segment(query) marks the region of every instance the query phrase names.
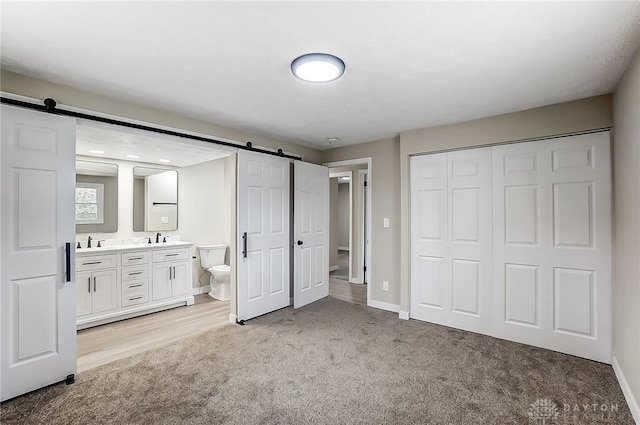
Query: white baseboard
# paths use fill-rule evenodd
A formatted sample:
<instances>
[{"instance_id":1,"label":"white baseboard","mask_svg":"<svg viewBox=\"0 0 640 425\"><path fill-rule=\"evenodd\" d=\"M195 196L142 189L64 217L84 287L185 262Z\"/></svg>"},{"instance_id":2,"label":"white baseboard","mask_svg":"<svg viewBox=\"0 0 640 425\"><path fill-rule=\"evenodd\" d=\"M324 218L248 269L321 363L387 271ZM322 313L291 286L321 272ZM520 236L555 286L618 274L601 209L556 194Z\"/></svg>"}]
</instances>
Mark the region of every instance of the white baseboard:
<instances>
[{"instance_id":1,"label":"white baseboard","mask_svg":"<svg viewBox=\"0 0 640 425\"><path fill-rule=\"evenodd\" d=\"M346 251L350 251L350 248L348 247L342 246L338 246L337 249L339 250Z\"/></svg>"},{"instance_id":2,"label":"white baseboard","mask_svg":"<svg viewBox=\"0 0 640 425\"><path fill-rule=\"evenodd\" d=\"M628 405L636 424L640 425L640 407L637 400L634 396L622 370L615 356L613 356L612 362L612 366Z\"/></svg>"},{"instance_id":3,"label":"white baseboard","mask_svg":"<svg viewBox=\"0 0 640 425\"><path fill-rule=\"evenodd\" d=\"M349 282L353 284L363 284L362 280L358 278L351 278Z\"/></svg>"},{"instance_id":4,"label":"white baseboard","mask_svg":"<svg viewBox=\"0 0 640 425\"><path fill-rule=\"evenodd\" d=\"M192 288L192 295L196 295L210 292L210 285L206 285L204 286L196 287Z\"/></svg>"},{"instance_id":5,"label":"white baseboard","mask_svg":"<svg viewBox=\"0 0 640 425\"><path fill-rule=\"evenodd\" d=\"M409 311L399 311L399 318L403 320L409 320Z\"/></svg>"},{"instance_id":6,"label":"white baseboard","mask_svg":"<svg viewBox=\"0 0 640 425\"><path fill-rule=\"evenodd\" d=\"M335 266L330 266L329 269L330 273L332 271L338 270L337 269L340 267L337 265L333 265Z\"/></svg>"},{"instance_id":7,"label":"white baseboard","mask_svg":"<svg viewBox=\"0 0 640 425\"><path fill-rule=\"evenodd\" d=\"M368 306L397 313L398 312L400 311L400 306L398 305L393 304L374 300L369 300L368 305Z\"/></svg>"},{"instance_id":8,"label":"white baseboard","mask_svg":"<svg viewBox=\"0 0 640 425\"><path fill-rule=\"evenodd\" d=\"M230 313L229 316L229 322L235 324L237 321L237 315Z\"/></svg>"}]
</instances>

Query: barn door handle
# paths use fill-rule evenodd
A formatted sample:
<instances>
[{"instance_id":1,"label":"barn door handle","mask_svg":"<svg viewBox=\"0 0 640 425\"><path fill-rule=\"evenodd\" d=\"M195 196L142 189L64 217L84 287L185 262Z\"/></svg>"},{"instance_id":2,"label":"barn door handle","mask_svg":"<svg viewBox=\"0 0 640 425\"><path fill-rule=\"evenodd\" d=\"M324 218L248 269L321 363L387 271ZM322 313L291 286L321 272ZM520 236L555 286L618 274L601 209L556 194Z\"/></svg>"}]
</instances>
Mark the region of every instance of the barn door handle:
<instances>
[{"instance_id":1,"label":"barn door handle","mask_svg":"<svg viewBox=\"0 0 640 425\"><path fill-rule=\"evenodd\" d=\"M70 282L71 280L71 244L72 243L68 242L65 245L65 264L66 282Z\"/></svg>"},{"instance_id":2,"label":"barn door handle","mask_svg":"<svg viewBox=\"0 0 640 425\"><path fill-rule=\"evenodd\" d=\"M299 240L297 241L297 245L303 245L303 241Z\"/></svg>"},{"instance_id":3,"label":"barn door handle","mask_svg":"<svg viewBox=\"0 0 640 425\"><path fill-rule=\"evenodd\" d=\"M243 248L242 255L243 253L243 258L247 258L247 232L244 232L242 237L243 239Z\"/></svg>"}]
</instances>

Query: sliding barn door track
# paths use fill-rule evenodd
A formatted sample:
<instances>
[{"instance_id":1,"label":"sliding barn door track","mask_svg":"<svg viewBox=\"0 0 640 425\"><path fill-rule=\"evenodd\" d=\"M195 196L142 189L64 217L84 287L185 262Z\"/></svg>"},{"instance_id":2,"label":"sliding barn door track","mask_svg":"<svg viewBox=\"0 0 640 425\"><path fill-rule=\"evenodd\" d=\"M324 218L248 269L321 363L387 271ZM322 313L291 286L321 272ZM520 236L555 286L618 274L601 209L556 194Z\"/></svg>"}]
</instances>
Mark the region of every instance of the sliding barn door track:
<instances>
[{"instance_id":1,"label":"sliding barn door track","mask_svg":"<svg viewBox=\"0 0 640 425\"><path fill-rule=\"evenodd\" d=\"M282 149L278 149L276 152L264 149L253 147L252 142L247 141L245 145L216 139L193 135L187 133L159 128L147 125L139 124L83 113L57 108L57 102L51 98L44 99L43 105L18 100L4 97L0 97L0 103L39 111L52 114L89 120L108 124L115 125L167 135L184 138L211 143L223 146L251 151L275 156L297 160L303 159L296 155L286 154Z\"/></svg>"}]
</instances>

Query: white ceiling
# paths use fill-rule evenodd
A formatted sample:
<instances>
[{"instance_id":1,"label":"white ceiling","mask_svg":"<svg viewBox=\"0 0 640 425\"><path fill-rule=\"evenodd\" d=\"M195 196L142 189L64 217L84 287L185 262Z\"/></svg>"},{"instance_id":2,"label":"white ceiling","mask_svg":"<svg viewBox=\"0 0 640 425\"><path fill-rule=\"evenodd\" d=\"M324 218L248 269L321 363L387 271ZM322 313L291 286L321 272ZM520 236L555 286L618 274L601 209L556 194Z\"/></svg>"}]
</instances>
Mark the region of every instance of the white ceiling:
<instances>
[{"instance_id":1,"label":"white ceiling","mask_svg":"<svg viewBox=\"0 0 640 425\"><path fill-rule=\"evenodd\" d=\"M185 167L229 156L229 152L219 149L209 143L176 138L168 136L151 137L135 133L136 130L127 131L128 129L117 130L83 125L78 125L76 133L76 155L87 156L153 164L165 166ZM91 150L103 151L103 154L94 154ZM159 159L168 159L169 163L160 162ZM126 155L136 155L140 158L130 158Z\"/></svg>"},{"instance_id":2,"label":"white ceiling","mask_svg":"<svg viewBox=\"0 0 640 425\"><path fill-rule=\"evenodd\" d=\"M401 131L495 115L611 92L640 42L640 2L573 2L126 2L2 2L1 55L2 67L19 73L257 133L310 146L327 148L328 137L340 137L339 146L395 136ZM343 58L347 71L341 80L322 84L305 83L291 76L289 65L296 56L311 52L328 52Z\"/></svg>"}]
</instances>

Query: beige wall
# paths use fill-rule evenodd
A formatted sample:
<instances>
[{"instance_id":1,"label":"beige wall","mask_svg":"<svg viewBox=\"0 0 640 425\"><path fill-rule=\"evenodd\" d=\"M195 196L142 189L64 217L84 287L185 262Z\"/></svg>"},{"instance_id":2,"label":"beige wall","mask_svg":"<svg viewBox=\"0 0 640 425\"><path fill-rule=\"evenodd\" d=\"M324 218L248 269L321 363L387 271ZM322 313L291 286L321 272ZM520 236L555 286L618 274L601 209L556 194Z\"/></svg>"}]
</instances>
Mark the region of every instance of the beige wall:
<instances>
[{"instance_id":1,"label":"beige wall","mask_svg":"<svg viewBox=\"0 0 640 425\"><path fill-rule=\"evenodd\" d=\"M372 165L368 179L371 191L372 208L371 262L367 280L370 287L371 299L375 301L398 305L400 299L399 276L399 268L400 254L398 249L400 241L399 226L400 222L399 193L398 188L400 184L399 175L399 138L393 138L323 151L322 159L325 163L352 159L372 157ZM382 281L389 281L389 292L382 291ZM390 219L390 228L384 228L382 220L386 217ZM357 171L353 177L357 182Z\"/></svg>"},{"instance_id":2,"label":"beige wall","mask_svg":"<svg viewBox=\"0 0 640 425\"><path fill-rule=\"evenodd\" d=\"M614 132L614 222L614 257L613 272L614 276L613 299L613 356L626 380L635 399L636 413L640 402L640 170L640 49L622 77L614 94L613 110Z\"/></svg>"},{"instance_id":3,"label":"beige wall","mask_svg":"<svg viewBox=\"0 0 640 425\"><path fill-rule=\"evenodd\" d=\"M167 111L118 100L80 90L67 86L52 83L3 70L0 74L0 91L41 99L49 97L54 99L61 105L83 108L88 110L165 126L191 131L240 142L251 140L254 144L272 148L281 148L285 151L300 154L305 161L318 163L319 155L318 150L275 140L270 138L194 119Z\"/></svg>"},{"instance_id":4,"label":"beige wall","mask_svg":"<svg viewBox=\"0 0 640 425\"><path fill-rule=\"evenodd\" d=\"M409 311L410 299L409 260L410 254L409 197L409 156L418 153L431 152L529 139L608 127L612 126L612 95L603 95L595 97L476 120L443 126L434 127L404 132L400 136L400 197L402 225L401 234L401 244L397 247L401 254L400 272L401 276L401 311Z\"/></svg>"}]
</instances>

